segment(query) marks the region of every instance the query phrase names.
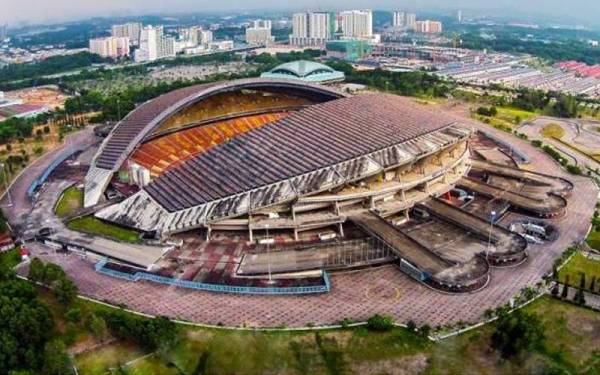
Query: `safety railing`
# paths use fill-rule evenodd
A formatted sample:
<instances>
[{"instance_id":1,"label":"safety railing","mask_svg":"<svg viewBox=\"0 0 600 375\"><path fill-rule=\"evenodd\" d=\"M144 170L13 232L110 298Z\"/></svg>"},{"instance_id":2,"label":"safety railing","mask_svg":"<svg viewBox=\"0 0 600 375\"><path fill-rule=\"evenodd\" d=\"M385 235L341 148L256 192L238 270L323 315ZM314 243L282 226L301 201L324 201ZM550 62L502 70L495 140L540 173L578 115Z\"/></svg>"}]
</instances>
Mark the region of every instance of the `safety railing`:
<instances>
[{"instance_id":1,"label":"safety railing","mask_svg":"<svg viewBox=\"0 0 600 375\"><path fill-rule=\"evenodd\" d=\"M44 171L41 176L35 179L29 187L27 191L27 196L31 199L34 195L36 191L47 179L52 172L62 163L73 155L83 150L81 147L77 147L70 150L53 161Z\"/></svg>"},{"instance_id":2,"label":"safety railing","mask_svg":"<svg viewBox=\"0 0 600 375\"><path fill-rule=\"evenodd\" d=\"M322 275L324 284L311 286L281 287L263 287L237 286L222 284L213 284L191 281L177 279L161 276L139 271L132 274L111 269L106 268L107 260L102 260L95 264L95 270L100 273L110 276L134 282L144 280L172 286L205 291L224 293L267 295L288 295L325 293L330 291L330 281L329 276L324 270Z\"/></svg>"}]
</instances>

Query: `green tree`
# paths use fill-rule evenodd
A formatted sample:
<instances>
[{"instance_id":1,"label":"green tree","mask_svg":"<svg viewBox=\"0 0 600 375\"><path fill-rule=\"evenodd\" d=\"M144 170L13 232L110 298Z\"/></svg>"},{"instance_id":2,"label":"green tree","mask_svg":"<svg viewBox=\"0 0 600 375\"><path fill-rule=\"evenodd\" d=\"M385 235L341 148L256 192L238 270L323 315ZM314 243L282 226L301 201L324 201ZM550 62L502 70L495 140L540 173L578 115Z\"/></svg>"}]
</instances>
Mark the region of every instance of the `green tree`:
<instances>
[{"instance_id":1,"label":"green tree","mask_svg":"<svg viewBox=\"0 0 600 375\"><path fill-rule=\"evenodd\" d=\"M101 317L94 314L91 318L89 324L89 328L93 336L99 340L103 340L106 338L107 332L107 328L105 320Z\"/></svg>"},{"instance_id":2,"label":"green tree","mask_svg":"<svg viewBox=\"0 0 600 375\"><path fill-rule=\"evenodd\" d=\"M39 369L43 361L42 354L46 343L49 338L54 326L51 314L47 307L39 302L36 296L34 287L30 284L14 278L0 283L0 374L9 369Z\"/></svg>"},{"instance_id":3,"label":"green tree","mask_svg":"<svg viewBox=\"0 0 600 375\"><path fill-rule=\"evenodd\" d=\"M65 305L70 305L74 301L77 296L78 290L77 286L67 277L63 275L54 283L53 287L53 291L58 301Z\"/></svg>"},{"instance_id":4,"label":"green tree","mask_svg":"<svg viewBox=\"0 0 600 375\"><path fill-rule=\"evenodd\" d=\"M60 340L57 339L49 342L45 345L43 357L44 359L43 370L43 374L50 375L61 375L72 374L73 372L70 359L66 351L65 344Z\"/></svg>"},{"instance_id":5,"label":"green tree","mask_svg":"<svg viewBox=\"0 0 600 375\"><path fill-rule=\"evenodd\" d=\"M541 347L545 338L542 325L538 317L534 314L526 313L521 310L516 310L511 313L501 312L494 332L491 337L491 347L498 350L503 358L509 358L517 356L525 352Z\"/></svg>"},{"instance_id":6,"label":"green tree","mask_svg":"<svg viewBox=\"0 0 600 375\"><path fill-rule=\"evenodd\" d=\"M44 280L45 270L45 266L41 260L39 258L35 257L36 258L33 258L29 265L28 278L31 282L36 283L41 282Z\"/></svg>"}]
</instances>

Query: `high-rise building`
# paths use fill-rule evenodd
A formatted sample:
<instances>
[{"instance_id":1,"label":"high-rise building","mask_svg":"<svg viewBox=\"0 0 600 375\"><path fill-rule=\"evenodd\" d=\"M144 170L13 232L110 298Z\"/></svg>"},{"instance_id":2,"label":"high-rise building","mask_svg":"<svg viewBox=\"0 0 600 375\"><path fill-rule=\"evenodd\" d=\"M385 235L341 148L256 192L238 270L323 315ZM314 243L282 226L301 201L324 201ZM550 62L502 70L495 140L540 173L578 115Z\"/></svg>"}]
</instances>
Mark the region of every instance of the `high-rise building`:
<instances>
[{"instance_id":1,"label":"high-rise building","mask_svg":"<svg viewBox=\"0 0 600 375\"><path fill-rule=\"evenodd\" d=\"M273 42L274 38L271 34L271 20L257 20L253 22L253 26L246 28L245 35L246 43L254 45L266 45Z\"/></svg>"},{"instance_id":2,"label":"high-rise building","mask_svg":"<svg viewBox=\"0 0 600 375\"><path fill-rule=\"evenodd\" d=\"M373 37L373 27L372 14L371 10L353 10L347 11L340 12L341 24L341 29L344 37L350 38L369 39Z\"/></svg>"},{"instance_id":3,"label":"high-rise building","mask_svg":"<svg viewBox=\"0 0 600 375\"><path fill-rule=\"evenodd\" d=\"M103 57L112 58L114 59L125 56L128 56L130 52L129 45L129 38L125 37L105 37L103 38L95 38L89 40L89 49L90 53L99 55Z\"/></svg>"},{"instance_id":4,"label":"high-rise building","mask_svg":"<svg viewBox=\"0 0 600 375\"><path fill-rule=\"evenodd\" d=\"M8 38L7 25L5 24L0 24L0 43Z\"/></svg>"},{"instance_id":5,"label":"high-rise building","mask_svg":"<svg viewBox=\"0 0 600 375\"><path fill-rule=\"evenodd\" d=\"M143 28L140 37L140 47L136 50L135 57L135 62L141 62L154 61L161 58L173 56L175 55L175 37L164 35L162 26L154 27L150 25Z\"/></svg>"},{"instance_id":6,"label":"high-rise building","mask_svg":"<svg viewBox=\"0 0 600 375\"><path fill-rule=\"evenodd\" d=\"M462 10L458 10L457 13L457 21L459 24L462 23L463 19Z\"/></svg>"},{"instance_id":7,"label":"high-rise building","mask_svg":"<svg viewBox=\"0 0 600 375\"><path fill-rule=\"evenodd\" d=\"M405 25L404 27L413 31L416 25L416 14L412 13L406 13L405 18Z\"/></svg>"},{"instance_id":8,"label":"high-rise building","mask_svg":"<svg viewBox=\"0 0 600 375\"><path fill-rule=\"evenodd\" d=\"M406 21L406 13L403 11L394 11L393 13L393 17L392 26L394 27L401 28L405 27Z\"/></svg>"},{"instance_id":9,"label":"high-rise building","mask_svg":"<svg viewBox=\"0 0 600 375\"><path fill-rule=\"evenodd\" d=\"M290 36L290 44L295 45L323 45L328 39L332 38L335 28L334 14L326 12L304 12L302 13L294 13L292 20L292 33Z\"/></svg>"},{"instance_id":10,"label":"high-rise building","mask_svg":"<svg viewBox=\"0 0 600 375\"><path fill-rule=\"evenodd\" d=\"M200 34L202 30L202 28L198 26L193 26L191 27L183 28L179 30L180 41L187 47L195 47L199 45Z\"/></svg>"},{"instance_id":11,"label":"high-rise building","mask_svg":"<svg viewBox=\"0 0 600 375\"><path fill-rule=\"evenodd\" d=\"M209 30L202 30L199 35L199 45L202 45L206 46L213 42L213 32Z\"/></svg>"},{"instance_id":12,"label":"high-rise building","mask_svg":"<svg viewBox=\"0 0 600 375\"><path fill-rule=\"evenodd\" d=\"M426 20L422 21L416 21L414 30L417 32L422 33L429 33L427 34L436 33L440 33L443 31L443 27L442 23L438 21L429 20Z\"/></svg>"},{"instance_id":13,"label":"high-rise building","mask_svg":"<svg viewBox=\"0 0 600 375\"><path fill-rule=\"evenodd\" d=\"M393 14L393 26L397 28L410 29L414 29L416 20L416 14L412 13L408 13L403 11L394 11Z\"/></svg>"},{"instance_id":14,"label":"high-rise building","mask_svg":"<svg viewBox=\"0 0 600 375\"><path fill-rule=\"evenodd\" d=\"M134 44L139 44L142 27L142 24L138 22L133 22L131 23L121 24L117 25L113 25L111 29L111 35L114 37L125 37L129 38L130 42Z\"/></svg>"}]
</instances>

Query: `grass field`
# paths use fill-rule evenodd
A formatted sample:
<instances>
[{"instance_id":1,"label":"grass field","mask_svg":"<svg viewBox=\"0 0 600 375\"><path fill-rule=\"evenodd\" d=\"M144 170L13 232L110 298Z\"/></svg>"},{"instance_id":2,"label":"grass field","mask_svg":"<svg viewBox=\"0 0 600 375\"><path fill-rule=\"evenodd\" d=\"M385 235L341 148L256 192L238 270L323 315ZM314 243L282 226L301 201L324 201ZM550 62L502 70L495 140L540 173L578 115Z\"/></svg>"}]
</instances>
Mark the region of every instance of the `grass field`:
<instances>
[{"instance_id":1,"label":"grass field","mask_svg":"<svg viewBox=\"0 0 600 375\"><path fill-rule=\"evenodd\" d=\"M104 222L92 216L86 216L69 221L67 227L73 230L103 236L125 242L134 243L140 242L139 237L139 233L133 230L124 228Z\"/></svg>"},{"instance_id":2,"label":"grass field","mask_svg":"<svg viewBox=\"0 0 600 375\"><path fill-rule=\"evenodd\" d=\"M521 121L525 121L530 119L538 115L534 112L532 112L515 108L507 107L497 107L497 113L496 117L506 121L514 123L517 116Z\"/></svg>"},{"instance_id":3,"label":"grass field","mask_svg":"<svg viewBox=\"0 0 600 375\"><path fill-rule=\"evenodd\" d=\"M101 374L121 364L127 374L292 374L392 374L500 374L533 373L597 373L600 365L600 336L600 313L544 296L524 309L539 316L545 329L547 339L544 347L527 354L522 360L501 361L497 353L490 349L489 343L494 327L490 325L435 343L415 335L402 328L380 333L368 331L365 327L315 332L269 332L233 331L185 327L179 344L165 353L155 353L150 356L130 344L119 342L110 343L100 349L76 356L75 360L80 374Z\"/></svg>"},{"instance_id":4,"label":"grass field","mask_svg":"<svg viewBox=\"0 0 600 375\"><path fill-rule=\"evenodd\" d=\"M545 125L540 132L544 137L551 138L559 139L563 137L565 134L565 130L558 124L554 123L550 123L546 125Z\"/></svg>"},{"instance_id":5,"label":"grass field","mask_svg":"<svg viewBox=\"0 0 600 375\"><path fill-rule=\"evenodd\" d=\"M587 244L591 247L597 250L600 250L600 231L598 231L592 230L588 236L586 240Z\"/></svg>"},{"instance_id":6,"label":"grass field","mask_svg":"<svg viewBox=\"0 0 600 375\"><path fill-rule=\"evenodd\" d=\"M56 215L60 217L64 217L69 215L75 212L83 206L83 190L78 189L75 187L71 187L66 189L63 194L59 200L55 210Z\"/></svg>"},{"instance_id":7,"label":"grass field","mask_svg":"<svg viewBox=\"0 0 600 375\"><path fill-rule=\"evenodd\" d=\"M592 260L588 259L579 252L578 251L571 259L559 272L559 280L565 284L566 276L569 275L569 284L578 287L580 284L580 277L581 273L584 273L586 278L586 288L588 288L592 278L595 276L598 281L596 284L596 290L600 285L600 261Z\"/></svg>"}]
</instances>

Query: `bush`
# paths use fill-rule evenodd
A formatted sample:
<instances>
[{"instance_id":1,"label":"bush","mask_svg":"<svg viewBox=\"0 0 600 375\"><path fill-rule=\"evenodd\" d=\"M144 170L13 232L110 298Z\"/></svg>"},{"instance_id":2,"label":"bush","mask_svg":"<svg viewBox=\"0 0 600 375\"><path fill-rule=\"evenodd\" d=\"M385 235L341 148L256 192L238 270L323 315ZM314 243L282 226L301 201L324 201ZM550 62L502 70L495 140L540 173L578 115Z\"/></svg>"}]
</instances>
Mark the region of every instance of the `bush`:
<instances>
[{"instance_id":1,"label":"bush","mask_svg":"<svg viewBox=\"0 0 600 375\"><path fill-rule=\"evenodd\" d=\"M407 322L407 329L412 332L416 331L417 327L415 322L411 320Z\"/></svg>"},{"instance_id":2,"label":"bush","mask_svg":"<svg viewBox=\"0 0 600 375\"><path fill-rule=\"evenodd\" d=\"M521 310L516 310L511 313L502 312L499 316L498 322L495 330L491 337L491 347L498 350L503 358L509 358L517 356L533 349L541 347L545 338L543 328L539 319L536 315L526 313Z\"/></svg>"},{"instance_id":3,"label":"bush","mask_svg":"<svg viewBox=\"0 0 600 375\"><path fill-rule=\"evenodd\" d=\"M383 315L376 314L368 319L367 324L369 330L382 332L391 330L394 326L394 321L392 317Z\"/></svg>"},{"instance_id":4,"label":"bush","mask_svg":"<svg viewBox=\"0 0 600 375\"><path fill-rule=\"evenodd\" d=\"M65 319L69 322L73 323L77 323L80 322L82 314L81 315L81 310L78 308L73 308L68 310L65 314Z\"/></svg>"},{"instance_id":5,"label":"bush","mask_svg":"<svg viewBox=\"0 0 600 375\"><path fill-rule=\"evenodd\" d=\"M418 331L419 335L426 338L428 337L431 331L431 327L429 325L425 324L426 325L421 326Z\"/></svg>"},{"instance_id":6,"label":"bush","mask_svg":"<svg viewBox=\"0 0 600 375\"><path fill-rule=\"evenodd\" d=\"M579 175L583 174L582 173L582 171L581 167L574 165L569 164L569 165L566 166L567 171L572 174Z\"/></svg>"},{"instance_id":7,"label":"bush","mask_svg":"<svg viewBox=\"0 0 600 375\"><path fill-rule=\"evenodd\" d=\"M542 143L543 144L541 140L532 140L531 143L534 147L538 147L538 148L542 147Z\"/></svg>"},{"instance_id":8,"label":"bush","mask_svg":"<svg viewBox=\"0 0 600 375\"><path fill-rule=\"evenodd\" d=\"M497 109L493 106L489 107L479 107L476 111L477 114L483 116L492 117L497 115Z\"/></svg>"}]
</instances>

